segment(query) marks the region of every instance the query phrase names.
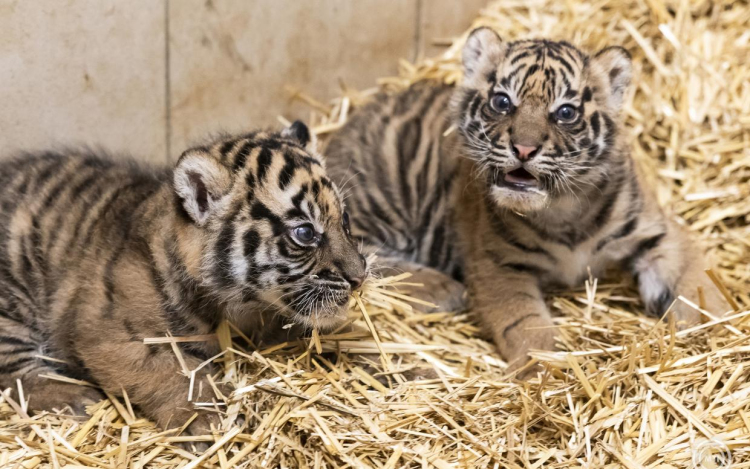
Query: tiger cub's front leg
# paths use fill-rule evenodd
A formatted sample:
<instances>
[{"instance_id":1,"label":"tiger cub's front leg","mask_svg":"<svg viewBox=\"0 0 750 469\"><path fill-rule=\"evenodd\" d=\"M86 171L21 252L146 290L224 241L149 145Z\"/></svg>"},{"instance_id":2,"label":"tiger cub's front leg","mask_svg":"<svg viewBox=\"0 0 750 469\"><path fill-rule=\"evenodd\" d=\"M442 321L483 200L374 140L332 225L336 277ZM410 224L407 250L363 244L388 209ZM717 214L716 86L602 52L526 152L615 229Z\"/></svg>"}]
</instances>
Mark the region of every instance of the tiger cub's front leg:
<instances>
[{"instance_id":1,"label":"tiger cub's front leg","mask_svg":"<svg viewBox=\"0 0 750 469\"><path fill-rule=\"evenodd\" d=\"M682 328L699 323L702 315L694 308L679 300L673 301L681 295L698 306L703 300L705 309L716 316L722 316L731 308L705 272L706 265L703 260L703 253L677 225L669 224L664 231L640 240L630 261L646 311L649 315L661 317L672 306L671 310L674 314L678 327ZM702 290L703 299L700 297L699 290Z\"/></svg>"},{"instance_id":2,"label":"tiger cub's front leg","mask_svg":"<svg viewBox=\"0 0 750 469\"><path fill-rule=\"evenodd\" d=\"M552 350L555 346L555 337L557 330L553 323L542 293L535 279L530 275L507 270L500 271L490 263L484 263L475 270L471 283L473 287L471 294L474 309L478 314L480 322L492 337L500 353L508 363L511 371L524 366L530 359L529 354L530 350Z\"/></svg>"},{"instance_id":3,"label":"tiger cub's front leg","mask_svg":"<svg viewBox=\"0 0 750 469\"><path fill-rule=\"evenodd\" d=\"M211 433L211 425L218 427L221 419L216 413L196 410L192 402L210 402L216 398L213 388L207 378L207 374L212 372L211 367L205 367L196 376L193 386L192 401L188 400L191 384L190 379L182 374L182 368L171 348L147 345L139 342L115 341L97 342L94 348L83 350L90 359L87 364L94 377L106 391L118 396L125 390L133 404L137 405L143 413L163 429L173 428L181 426L195 414L198 414L186 430L190 435L206 435ZM183 361L188 370L196 369L203 363L201 359L189 354L183 354ZM111 357L118 357L118 362L112 362ZM92 355L93 351L98 351L99 355ZM226 388L221 392L229 392Z\"/></svg>"}]
</instances>

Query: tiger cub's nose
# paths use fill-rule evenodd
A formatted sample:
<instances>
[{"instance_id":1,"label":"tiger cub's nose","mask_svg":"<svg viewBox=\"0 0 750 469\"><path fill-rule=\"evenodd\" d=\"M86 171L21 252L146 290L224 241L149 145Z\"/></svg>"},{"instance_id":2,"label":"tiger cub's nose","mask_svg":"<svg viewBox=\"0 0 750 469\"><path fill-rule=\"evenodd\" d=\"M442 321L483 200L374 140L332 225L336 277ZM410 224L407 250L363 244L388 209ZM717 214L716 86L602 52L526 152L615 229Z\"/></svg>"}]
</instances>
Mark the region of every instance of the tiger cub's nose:
<instances>
[{"instance_id":1,"label":"tiger cub's nose","mask_svg":"<svg viewBox=\"0 0 750 469\"><path fill-rule=\"evenodd\" d=\"M521 161L525 161L533 157L538 151L539 147L521 145L513 144L514 152L516 157L518 157Z\"/></svg>"},{"instance_id":2,"label":"tiger cub's nose","mask_svg":"<svg viewBox=\"0 0 750 469\"><path fill-rule=\"evenodd\" d=\"M351 277L347 276L346 278L347 283L348 282L351 287L352 290L356 290L360 288L364 282L365 278L365 275L359 275Z\"/></svg>"}]
</instances>

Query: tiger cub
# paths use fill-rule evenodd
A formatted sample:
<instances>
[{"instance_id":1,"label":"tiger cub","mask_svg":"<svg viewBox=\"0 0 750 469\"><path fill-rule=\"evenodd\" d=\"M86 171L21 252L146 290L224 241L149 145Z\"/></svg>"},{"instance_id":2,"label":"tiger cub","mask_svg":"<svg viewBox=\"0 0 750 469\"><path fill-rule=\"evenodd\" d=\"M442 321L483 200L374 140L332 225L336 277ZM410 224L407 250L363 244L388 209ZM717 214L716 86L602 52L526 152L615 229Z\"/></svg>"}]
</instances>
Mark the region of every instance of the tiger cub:
<instances>
[{"instance_id":1,"label":"tiger cub","mask_svg":"<svg viewBox=\"0 0 750 469\"><path fill-rule=\"evenodd\" d=\"M680 294L698 302L697 288L702 286L709 311L725 313L726 303L703 272L705 262L680 227L664 215L637 172L620 115L625 92L631 77L630 55L622 48L610 47L590 56L565 42L542 40L502 41L494 31L482 27L471 34L462 52L464 80L457 89L424 81L396 95L382 95L361 110L327 143L330 174L351 181L349 204L354 215L353 233L390 260L392 270L422 264L417 279L428 286L421 295L444 307L460 305L461 285L456 281L465 278L472 306L504 357L516 368L526 363L529 349L552 349L555 331L543 294L552 287L580 285L590 269L598 276L609 266L620 266L635 276L647 313L661 316ZM699 320L697 312L678 301L672 309L678 320L687 323Z\"/></svg>"},{"instance_id":2,"label":"tiger cub","mask_svg":"<svg viewBox=\"0 0 750 469\"><path fill-rule=\"evenodd\" d=\"M44 379L40 375L56 373L92 381L116 396L125 391L132 402L161 427L181 425L196 412L188 399L189 382L170 346L144 344L143 338L211 334L223 318L230 319L255 341L273 340L285 323L329 329L343 322L350 293L362 284L366 276L365 260L350 234L349 223L340 192L326 174L324 164L305 125L298 122L280 133L260 132L225 138L185 151L173 169L151 170L85 152L26 154L0 164L0 388L14 387L20 378L32 411L70 406L77 411L102 397L96 389ZM191 370L219 351L217 341L180 344L185 367ZM210 400L213 394L205 368L194 384L194 400ZM187 431L204 433L215 416L204 412Z\"/></svg>"}]
</instances>

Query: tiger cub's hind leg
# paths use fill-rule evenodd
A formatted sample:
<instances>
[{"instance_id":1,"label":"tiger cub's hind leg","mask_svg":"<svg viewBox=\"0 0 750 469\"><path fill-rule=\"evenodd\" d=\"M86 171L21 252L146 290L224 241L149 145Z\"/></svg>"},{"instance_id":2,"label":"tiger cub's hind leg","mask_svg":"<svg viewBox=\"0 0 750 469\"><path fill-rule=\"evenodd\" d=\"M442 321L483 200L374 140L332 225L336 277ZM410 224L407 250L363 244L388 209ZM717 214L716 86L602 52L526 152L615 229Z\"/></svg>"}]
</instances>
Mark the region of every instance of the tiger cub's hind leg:
<instances>
[{"instance_id":1,"label":"tiger cub's hind leg","mask_svg":"<svg viewBox=\"0 0 750 469\"><path fill-rule=\"evenodd\" d=\"M435 269L411 262L393 258L378 259L378 264L373 270L382 277L392 276L407 272L413 275L404 281L422 285L410 287L404 292L418 299L434 304L437 308L429 308L428 311L452 312L459 312L466 309L466 290L463 284L442 272Z\"/></svg>"},{"instance_id":2,"label":"tiger cub's hind leg","mask_svg":"<svg viewBox=\"0 0 750 469\"><path fill-rule=\"evenodd\" d=\"M33 411L43 411L62 410L68 406L76 415L84 415L86 406L92 405L104 397L100 391L91 387L61 382L39 376L60 374L39 357L41 350L40 339L34 331L9 314L0 314L0 390L11 388L17 393L17 380L20 380L24 395L28 402L28 408Z\"/></svg>"}]
</instances>

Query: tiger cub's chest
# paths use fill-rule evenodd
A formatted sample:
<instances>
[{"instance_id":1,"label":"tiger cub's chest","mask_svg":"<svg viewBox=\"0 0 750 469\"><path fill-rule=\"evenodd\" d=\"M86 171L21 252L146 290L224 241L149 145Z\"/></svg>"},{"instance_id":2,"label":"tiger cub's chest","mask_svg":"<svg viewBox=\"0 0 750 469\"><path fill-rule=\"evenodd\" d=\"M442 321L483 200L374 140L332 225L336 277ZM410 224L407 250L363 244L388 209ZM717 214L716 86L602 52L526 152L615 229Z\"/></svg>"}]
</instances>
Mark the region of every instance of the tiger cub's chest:
<instances>
[{"instance_id":1,"label":"tiger cub's chest","mask_svg":"<svg viewBox=\"0 0 750 469\"><path fill-rule=\"evenodd\" d=\"M557 244L547 247L550 257L550 267L542 280L543 286L552 287L580 287L589 276L601 278L607 269L612 267L622 255L615 249L598 249L599 240L595 237L581 243L573 248Z\"/></svg>"}]
</instances>

